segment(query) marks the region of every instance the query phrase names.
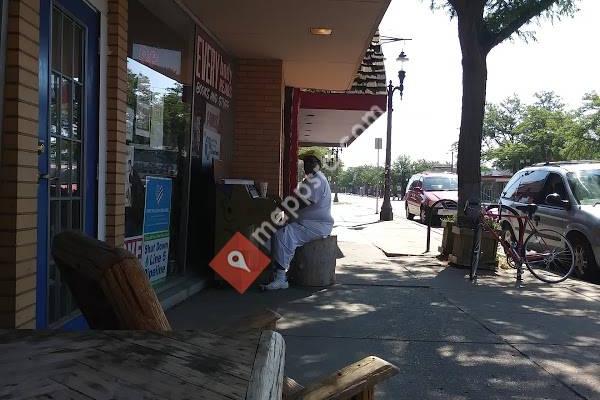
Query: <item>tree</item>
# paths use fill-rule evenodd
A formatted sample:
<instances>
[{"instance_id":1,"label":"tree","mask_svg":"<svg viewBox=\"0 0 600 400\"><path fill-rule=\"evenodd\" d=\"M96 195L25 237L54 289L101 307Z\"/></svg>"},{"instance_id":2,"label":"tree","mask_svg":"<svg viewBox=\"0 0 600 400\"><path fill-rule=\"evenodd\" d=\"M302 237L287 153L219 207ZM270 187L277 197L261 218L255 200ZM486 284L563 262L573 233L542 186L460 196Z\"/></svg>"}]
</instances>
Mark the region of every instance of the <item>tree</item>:
<instances>
[{"instance_id":1,"label":"tree","mask_svg":"<svg viewBox=\"0 0 600 400\"><path fill-rule=\"evenodd\" d=\"M494 104L487 104L483 127L483 158L492 161L497 168L509 170L515 172L526 164L532 164L538 162L562 160L564 156L561 151L564 147L566 138L576 126L574 113L567 112L559 96L552 92L542 92L534 94L537 100L532 104L524 105L517 96L508 97L498 105Z\"/></svg>"},{"instance_id":2,"label":"tree","mask_svg":"<svg viewBox=\"0 0 600 400\"><path fill-rule=\"evenodd\" d=\"M592 92L585 95L583 99L584 104L576 113L576 123L573 129L566 132L566 142L564 147L561 152L562 156L566 159L600 159L600 97L596 92Z\"/></svg>"},{"instance_id":3,"label":"tree","mask_svg":"<svg viewBox=\"0 0 600 400\"><path fill-rule=\"evenodd\" d=\"M400 185L400 194L403 195L406 191L406 186L410 178L413 174L413 163L409 155L400 155L394 162L392 166L392 180L394 187Z\"/></svg>"},{"instance_id":4,"label":"tree","mask_svg":"<svg viewBox=\"0 0 600 400\"><path fill-rule=\"evenodd\" d=\"M576 10L575 4L577 0L431 0L432 8L446 8L452 17L458 18L458 35L462 53L463 87L461 122L458 151L459 199L459 209L463 211L466 200L480 202L480 190L481 176L480 172L482 132L485 105L487 74L487 56L493 48L515 34L526 39L535 39L533 32L522 30L525 26L542 17L552 19L573 15ZM467 217L459 210L458 220L460 227L473 223L476 217L475 212Z\"/></svg>"}]
</instances>

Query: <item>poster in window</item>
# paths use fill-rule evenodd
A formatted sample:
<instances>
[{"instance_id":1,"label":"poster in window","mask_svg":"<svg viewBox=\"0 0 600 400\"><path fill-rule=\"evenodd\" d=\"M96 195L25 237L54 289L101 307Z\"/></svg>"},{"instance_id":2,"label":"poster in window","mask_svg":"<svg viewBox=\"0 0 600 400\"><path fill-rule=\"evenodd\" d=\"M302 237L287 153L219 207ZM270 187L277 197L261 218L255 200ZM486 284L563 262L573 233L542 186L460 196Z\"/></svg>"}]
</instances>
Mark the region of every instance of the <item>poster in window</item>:
<instances>
[{"instance_id":1,"label":"poster in window","mask_svg":"<svg viewBox=\"0 0 600 400\"><path fill-rule=\"evenodd\" d=\"M144 212L143 235L143 266L146 274L151 282L158 280L165 277L167 273L169 253L172 182L171 178L148 176L146 179L146 196Z\"/></svg>"},{"instance_id":2,"label":"poster in window","mask_svg":"<svg viewBox=\"0 0 600 400\"><path fill-rule=\"evenodd\" d=\"M219 132L220 116L220 109L208 103L206 105L206 109L203 133L204 133L203 156L202 158L205 165L211 165L213 160L220 160L220 141L221 137Z\"/></svg>"}]
</instances>

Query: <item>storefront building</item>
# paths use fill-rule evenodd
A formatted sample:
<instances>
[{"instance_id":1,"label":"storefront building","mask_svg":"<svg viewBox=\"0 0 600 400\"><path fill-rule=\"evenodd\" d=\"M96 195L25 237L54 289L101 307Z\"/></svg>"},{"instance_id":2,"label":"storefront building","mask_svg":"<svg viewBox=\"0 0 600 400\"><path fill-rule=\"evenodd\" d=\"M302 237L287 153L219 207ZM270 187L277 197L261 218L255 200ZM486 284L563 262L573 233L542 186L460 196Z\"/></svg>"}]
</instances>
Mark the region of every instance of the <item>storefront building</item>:
<instances>
[{"instance_id":1,"label":"storefront building","mask_svg":"<svg viewBox=\"0 0 600 400\"><path fill-rule=\"evenodd\" d=\"M371 58L372 39L389 1L324 3L283 1L268 5L249 1L198 2L187 0L2 0L2 50L1 61L0 210L0 328L86 328L85 319L81 316L50 254L53 236L71 228L135 253L166 308L203 288L211 274L207 265L214 251L215 208L214 182L224 177L267 182L270 195L281 196L292 189L298 143L338 146L358 122L364 129L385 110L385 98L379 90L352 90L366 53ZM334 32L331 36L310 29L323 27L325 22ZM366 119L361 116L375 106L380 110ZM308 125L314 125L312 138L305 132ZM379 81L385 80L382 68L376 74Z\"/></svg>"}]
</instances>

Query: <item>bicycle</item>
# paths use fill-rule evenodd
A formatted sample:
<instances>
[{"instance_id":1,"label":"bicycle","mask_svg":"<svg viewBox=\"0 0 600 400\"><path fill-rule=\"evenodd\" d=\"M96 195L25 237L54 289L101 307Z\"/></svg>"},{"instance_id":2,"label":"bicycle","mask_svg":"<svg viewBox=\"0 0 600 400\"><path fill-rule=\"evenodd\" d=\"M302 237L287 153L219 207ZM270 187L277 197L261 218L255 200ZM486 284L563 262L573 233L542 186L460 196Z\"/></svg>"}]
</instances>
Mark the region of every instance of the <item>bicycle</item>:
<instances>
[{"instance_id":1,"label":"bicycle","mask_svg":"<svg viewBox=\"0 0 600 400\"><path fill-rule=\"evenodd\" d=\"M549 229L537 229L533 221L535 221L534 215L538 207L534 204L518 206L514 208L503 205L489 205L485 209L477 203L467 202L465 206L465 215L471 206L478 206L479 210L473 238L473 250L471 262L470 280L476 283L482 230L490 232L502 246L507 257L508 264L517 268L517 282L522 281L523 263L536 279L548 283L558 283L567 279L573 271L575 266L575 258L573 248L568 239L559 232ZM518 240L511 229L505 225L510 219L517 219L519 227ZM523 240L527 232L530 232L527 239ZM502 214L503 209L511 213ZM525 215L520 215L517 210L522 211ZM501 235L497 227L502 227ZM496 208L498 212L493 212Z\"/></svg>"}]
</instances>

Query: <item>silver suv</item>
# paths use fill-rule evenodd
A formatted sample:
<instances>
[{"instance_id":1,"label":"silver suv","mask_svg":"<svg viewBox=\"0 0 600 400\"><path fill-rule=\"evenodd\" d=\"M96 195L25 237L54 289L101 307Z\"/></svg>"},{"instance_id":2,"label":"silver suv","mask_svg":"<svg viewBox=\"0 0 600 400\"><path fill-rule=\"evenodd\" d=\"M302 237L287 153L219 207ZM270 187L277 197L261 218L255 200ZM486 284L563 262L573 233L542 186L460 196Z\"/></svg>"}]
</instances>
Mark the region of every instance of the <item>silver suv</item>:
<instances>
[{"instance_id":1,"label":"silver suv","mask_svg":"<svg viewBox=\"0 0 600 400\"><path fill-rule=\"evenodd\" d=\"M500 199L501 204L514 208L518 205L537 204L538 208L534 218L539 229L547 228L562 232L572 243L576 257L575 275L595 282L600 279L600 161L572 161L570 162L555 162L535 165L518 171L505 186ZM518 232L518 224L514 218L503 221L503 229L513 235Z\"/></svg>"}]
</instances>

